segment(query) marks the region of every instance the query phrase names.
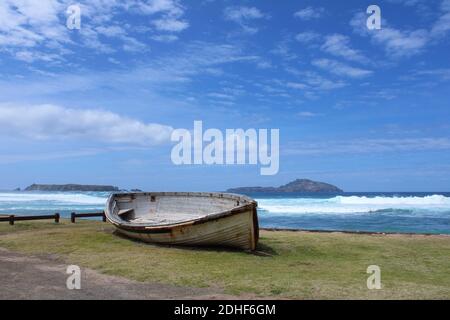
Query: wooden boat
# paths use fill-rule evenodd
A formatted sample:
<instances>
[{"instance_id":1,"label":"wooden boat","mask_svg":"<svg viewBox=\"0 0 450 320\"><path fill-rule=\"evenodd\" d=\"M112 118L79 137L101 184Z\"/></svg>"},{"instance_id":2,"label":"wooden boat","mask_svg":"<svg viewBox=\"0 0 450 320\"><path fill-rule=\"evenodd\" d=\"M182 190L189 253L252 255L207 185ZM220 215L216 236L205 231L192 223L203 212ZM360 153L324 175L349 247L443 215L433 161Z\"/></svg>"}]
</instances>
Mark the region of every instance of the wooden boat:
<instances>
[{"instance_id":1,"label":"wooden boat","mask_svg":"<svg viewBox=\"0 0 450 320\"><path fill-rule=\"evenodd\" d=\"M154 243L176 245L201 246L220 246L233 247L248 250L255 250L259 236L259 232L256 201L245 196L222 193L182 192L154 192L149 193L113 193L107 201L105 213L107 220L115 226L118 232L132 238Z\"/></svg>"}]
</instances>

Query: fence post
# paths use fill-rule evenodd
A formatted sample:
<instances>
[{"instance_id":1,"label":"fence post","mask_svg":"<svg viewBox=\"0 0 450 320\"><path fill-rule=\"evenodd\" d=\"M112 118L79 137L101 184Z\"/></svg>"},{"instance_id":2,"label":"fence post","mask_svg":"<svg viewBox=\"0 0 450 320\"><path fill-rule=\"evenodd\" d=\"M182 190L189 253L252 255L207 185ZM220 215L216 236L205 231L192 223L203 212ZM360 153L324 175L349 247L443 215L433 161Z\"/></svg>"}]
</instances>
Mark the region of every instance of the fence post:
<instances>
[{"instance_id":1,"label":"fence post","mask_svg":"<svg viewBox=\"0 0 450 320\"><path fill-rule=\"evenodd\" d=\"M103 210L103 214L102 218L103 222L106 222L106 215L104 211Z\"/></svg>"},{"instance_id":2,"label":"fence post","mask_svg":"<svg viewBox=\"0 0 450 320\"><path fill-rule=\"evenodd\" d=\"M75 212L72 212L71 215L71 223L75 223Z\"/></svg>"},{"instance_id":3,"label":"fence post","mask_svg":"<svg viewBox=\"0 0 450 320\"><path fill-rule=\"evenodd\" d=\"M10 225L14 225L14 215L10 215L9 218L9 223Z\"/></svg>"},{"instance_id":4,"label":"fence post","mask_svg":"<svg viewBox=\"0 0 450 320\"><path fill-rule=\"evenodd\" d=\"M60 214L58 213L56 213L55 216L55 223L59 223L60 218Z\"/></svg>"}]
</instances>

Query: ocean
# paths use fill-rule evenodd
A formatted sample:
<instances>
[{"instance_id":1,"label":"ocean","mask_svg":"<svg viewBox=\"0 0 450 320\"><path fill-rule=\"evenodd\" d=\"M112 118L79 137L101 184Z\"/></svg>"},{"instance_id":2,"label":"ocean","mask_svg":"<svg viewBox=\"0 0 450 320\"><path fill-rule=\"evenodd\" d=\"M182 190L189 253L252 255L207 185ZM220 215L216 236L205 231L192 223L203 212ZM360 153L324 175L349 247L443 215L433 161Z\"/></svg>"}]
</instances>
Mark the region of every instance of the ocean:
<instances>
[{"instance_id":1,"label":"ocean","mask_svg":"<svg viewBox=\"0 0 450 320\"><path fill-rule=\"evenodd\" d=\"M386 232L443 234L450 234L450 193L354 193L332 194L309 194L299 193L285 194L269 193L247 194L258 201L258 213L261 227L272 228L349 231ZM12 214L21 215L44 214L59 212L62 217L69 217L71 212L90 212L103 210L106 199L110 193L92 192L60 193L54 192L5 192L0 192L0 214Z\"/></svg>"}]
</instances>

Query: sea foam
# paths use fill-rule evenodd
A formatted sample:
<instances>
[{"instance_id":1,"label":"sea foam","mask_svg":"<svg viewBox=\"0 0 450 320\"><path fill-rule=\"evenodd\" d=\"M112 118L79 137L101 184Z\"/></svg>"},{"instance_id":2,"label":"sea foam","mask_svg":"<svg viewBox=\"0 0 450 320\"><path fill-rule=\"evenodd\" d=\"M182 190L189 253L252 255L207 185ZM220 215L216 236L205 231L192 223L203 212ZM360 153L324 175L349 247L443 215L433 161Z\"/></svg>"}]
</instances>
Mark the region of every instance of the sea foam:
<instances>
[{"instance_id":1,"label":"sea foam","mask_svg":"<svg viewBox=\"0 0 450 320\"><path fill-rule=\"evenodd\" d=\"M0 193L0 204L11 203L22 203L26 202L29 203L38 202L42 204L42 202L46 202L62 204L97 205L104 205L106 202L106 195L93 195L77 193Z\"/></svg>"},{"instance_id":2,"label":"sea foam","mask_svg":"<svg viewBox=\"0 0 450 320\"><path fill-rule=\"evenodd\" d=\"M378 196L374 197L360 196L338 196L326 199L310 198L267 198L257 199L259 206L265 213L274 214L285 214L289 215L318 213L325 214L338 214L383 213L391 211L403 211L403 213L413 213L417 211L425 211L450 212L450 198L440 195L432 195L421 197L414 196L404 197L388 197Z\"/></svg>"}]
</instances>

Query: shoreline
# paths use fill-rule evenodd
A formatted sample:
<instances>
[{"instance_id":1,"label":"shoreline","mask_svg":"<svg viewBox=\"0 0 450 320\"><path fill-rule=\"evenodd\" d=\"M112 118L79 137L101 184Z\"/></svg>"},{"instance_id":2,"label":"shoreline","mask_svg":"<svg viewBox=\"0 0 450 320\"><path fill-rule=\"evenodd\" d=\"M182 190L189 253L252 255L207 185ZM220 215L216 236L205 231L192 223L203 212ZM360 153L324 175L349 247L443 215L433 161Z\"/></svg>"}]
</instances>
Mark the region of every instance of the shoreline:
<instances>
[{"instance_id":1,"label":"shoreline","mask_svg":"<svg viewBox=\"0 0 450 320\"><path fill-rule=\"evenodd\" d=\"M266 228L264 227L259 229L263 231L276 232L298 232L321 233L340 233L344 234L367 235L394 235L417 236L437 236L450 237L450 234L434 233L422 233L400 232L386 232L366 231L362 231L340 230L332 230L310 229L301 229L279 228Z\"/></svg>"},{"instance_id":2,"label":"shoreline","mask_svg":"<svg viewBox=\"0 0 450 320\"><path fill-rule=\"evenodd\" d=\"M279 232L297 232L320 233L339 233L344 234L367 235L386 235L409 236L421 236L434 237L432 236L441 237L450 237L450 234L440 233L426 233L416 232L418 233L410 232L395 232L373 231L344 230L324 229L315 229L287 228L265 227L260 227L259 229L260 231ZM85 221L98 221L98 218L86 218ZM0 214L0 218L8 217L11 215ZM70 221L70 219L66 217L62 217L61 220L66 220Z\"/></svg>"}]
</instances>

